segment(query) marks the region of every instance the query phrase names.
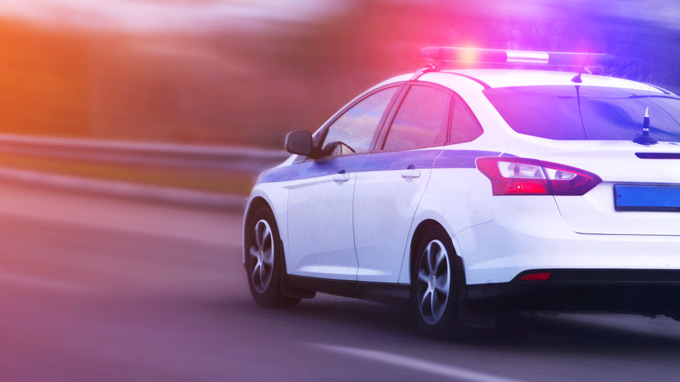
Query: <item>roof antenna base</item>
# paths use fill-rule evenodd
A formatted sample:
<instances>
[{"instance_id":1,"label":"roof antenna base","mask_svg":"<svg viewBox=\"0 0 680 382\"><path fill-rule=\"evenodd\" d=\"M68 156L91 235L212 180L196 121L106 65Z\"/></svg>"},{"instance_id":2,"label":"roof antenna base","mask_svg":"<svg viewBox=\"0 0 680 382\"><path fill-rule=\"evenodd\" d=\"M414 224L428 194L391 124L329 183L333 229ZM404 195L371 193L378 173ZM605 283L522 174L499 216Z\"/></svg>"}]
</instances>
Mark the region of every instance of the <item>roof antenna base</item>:
<instances>
[{"instance_id":1,"label":"roof antenna base","mask_svg":"<svg viewBox=\"0 0 680 382\"><path fill-rule=\"evenodd\" d=\"M657 140L650 136L648 131L646 132L641 133L643 134L636 134L635 138L632 140L636 143L647 146L657 144L658 142Z\"/></svg>"},{"instance_id":2,"label":"roof antenna base","mask_svg":"<svg viewBox=\"0 0 680 382\"><path fill-rule=\"evenodd\" d=\"M647 107L643 121L643 129L641 134L636 134L633 140L633 142L643 145L647 146L657 144L658 142L657 140L650 136L649 132L650 122L649 111L649 107Z\"/></svg>"}]
</instances>

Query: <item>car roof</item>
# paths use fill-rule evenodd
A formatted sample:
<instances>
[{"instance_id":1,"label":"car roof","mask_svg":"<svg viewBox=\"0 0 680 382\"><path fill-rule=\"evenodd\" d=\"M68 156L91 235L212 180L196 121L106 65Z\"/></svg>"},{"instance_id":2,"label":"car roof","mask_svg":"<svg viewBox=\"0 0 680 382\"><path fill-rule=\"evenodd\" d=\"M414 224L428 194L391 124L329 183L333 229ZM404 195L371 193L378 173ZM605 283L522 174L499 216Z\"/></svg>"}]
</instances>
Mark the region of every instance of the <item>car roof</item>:
<instances>
[{"instance_id":1,"label":"car roof","mask_svg":"<svg viewBox=\"0 0 680 382\"><path fill-rule=\"evenodd\" d=\"M585 74L582 75L582 83L578 84L571 80L578 74L574 72L551 71L539 70L507 69L463 69L461 70L446 70L441 73L449 73L473 78L486 84L492 88L525 86L558 85L567 85L572 86L577 85L622 88L634 90L649 91L653 93L663 93L652 85L651 90L648 84L617 78L604 76Z\"/></svg>"},{"instance_id":2,"label":"car roof","mask_svg":"<svg viewBox=\"0 0 680 382\"><path fill-rule=\"evenodd\" d=\"M578 72L542 70L510 69L460 69L456 70L426 71L419 79L428 82L434 82L447 86L448 81L442 81L449 74L456 77L464 82L475 82L482 85L486 88L496 88L530 86L573 86L577 85L586 86L620 88L648 92L652 94L673 94L656 86L634 81L618 78L598 75L582 74L582 83L576 83L572 81ZM400 82L405 82L413 79L414 72L393 77L372 87L367 92L383 86Z\"/></svg>"}]
</instances>

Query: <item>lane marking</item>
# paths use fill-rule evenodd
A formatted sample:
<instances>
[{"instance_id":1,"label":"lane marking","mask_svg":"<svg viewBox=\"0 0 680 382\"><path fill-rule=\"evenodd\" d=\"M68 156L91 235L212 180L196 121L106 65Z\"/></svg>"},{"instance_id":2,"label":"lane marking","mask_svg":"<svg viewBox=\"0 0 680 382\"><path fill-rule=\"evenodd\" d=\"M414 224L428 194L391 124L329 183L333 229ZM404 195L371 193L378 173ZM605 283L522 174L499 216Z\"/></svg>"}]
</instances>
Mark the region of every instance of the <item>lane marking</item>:
<instances>
[{"instance_id":1,"label":"lane marking","mask_svg":"<svg viewBox=\"0 0 680 382\"><path fill-rule=\"evenodd\" d=\"M325 344L316 344L312 343L306 345L331 352L337 353L354 357L383 363L437 375L475 382L520 382L520 380L513 379L497 376L455 366L428 361L412 357L381 351L349 347Z\"/></svg>"}]
</instances>

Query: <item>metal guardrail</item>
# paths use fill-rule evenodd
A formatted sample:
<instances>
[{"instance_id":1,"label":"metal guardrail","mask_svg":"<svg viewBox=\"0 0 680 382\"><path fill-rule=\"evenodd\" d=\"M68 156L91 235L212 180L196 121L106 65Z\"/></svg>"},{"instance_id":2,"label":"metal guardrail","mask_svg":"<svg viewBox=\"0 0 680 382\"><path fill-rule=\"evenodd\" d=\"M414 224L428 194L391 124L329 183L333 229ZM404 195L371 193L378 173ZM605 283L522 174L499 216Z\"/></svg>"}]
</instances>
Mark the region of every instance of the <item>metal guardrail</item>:
<instances>
[{"instance_id":1,"label":"metal guardrail","mask_svg":"<svg viewBox=\"0 0 680 382\"><path fill-rule=\"evenodd\" d=\"M156 166L216 170L228 170L254 174L284 161L290 154L282 150L273 150L239 147L161 143L148 143L83 139L51 138L4 134L0 134L0 153L6 153L42 157L143 166Z\"/></svg>"}]
</instances>

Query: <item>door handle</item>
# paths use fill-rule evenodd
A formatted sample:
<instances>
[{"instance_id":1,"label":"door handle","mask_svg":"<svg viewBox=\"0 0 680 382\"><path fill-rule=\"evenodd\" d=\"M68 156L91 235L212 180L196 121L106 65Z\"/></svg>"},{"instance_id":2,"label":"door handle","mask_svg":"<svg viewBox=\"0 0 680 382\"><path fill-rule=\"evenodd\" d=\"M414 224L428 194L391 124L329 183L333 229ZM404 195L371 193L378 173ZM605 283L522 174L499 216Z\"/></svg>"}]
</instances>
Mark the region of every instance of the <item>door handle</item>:
<instances>
[{"instance_id":1,"label":"door handle","mask_svg":"<svg viewBox=\"0 0 680 382\"><path fill-rule=\"evenodd\" d=\"M419 178L421 175L421 171L417 169L404 169L406 170L402 170L401 175L402 178L406 179L410 179Z\"/></svg>"},{"instance_id":2,"label":"door handle","mask_svg":"<svg viewBox=\"0 0 680 382\"><path fill-rule=\"evenodd\" d=\"M340 170L338 173L333 176L333 181L335 181L337 183L342 183L346 182L350 180L350 175L345 172L345 170Z\"/></svg>"}]
</instances>

